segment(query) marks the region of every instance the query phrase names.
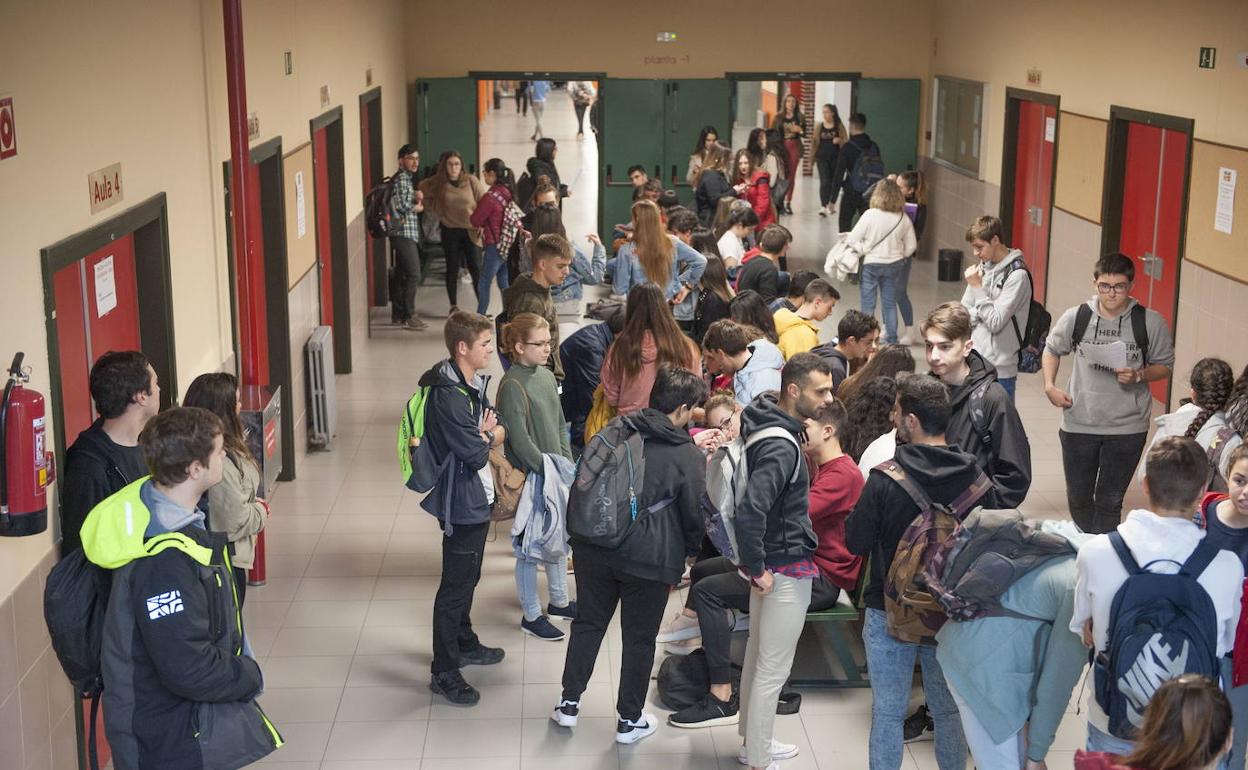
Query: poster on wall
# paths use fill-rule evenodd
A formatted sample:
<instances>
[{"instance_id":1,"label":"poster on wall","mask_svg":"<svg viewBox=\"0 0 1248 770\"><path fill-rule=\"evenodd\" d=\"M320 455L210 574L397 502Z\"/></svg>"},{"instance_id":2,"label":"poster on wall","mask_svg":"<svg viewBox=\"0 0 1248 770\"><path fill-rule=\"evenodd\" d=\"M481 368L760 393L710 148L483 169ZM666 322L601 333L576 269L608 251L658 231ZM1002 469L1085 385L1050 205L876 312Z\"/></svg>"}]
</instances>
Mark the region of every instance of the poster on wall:
<instances>
[{"instance_id":1,"label":"poster on wall","mask_svg":"<svg viewBox=\"0 0 1248 770\"><path fill-rule=\"evenodd\" d=\"M303 171L298 171L295 175L297 228L297 238L303 238L306 233L306 203Z\"/></svg>"},{"instance_id":2,"label":"poster on wall","mask_svg":"<svg viewBox=\"0 0 1248 770\"><path fill-rule=\"evenodd\" d=\"M102 318L117 307L117 302L114 263L114 259L111 254L94 265L94 283L97 317Z\"/></svg>"},{"instance_id":3,"label":"poster on wall","mask_svg":"<svg viewBox=\"0 0 1248 770\"><path fill-rule=\"evenodd\" d=\"M1216 201L1214 230L1231 235L1233 226L1235 188L1237 179L1237 170L1221 166L1218 177L1218 188Z\"/></svg>"}]
</instances>

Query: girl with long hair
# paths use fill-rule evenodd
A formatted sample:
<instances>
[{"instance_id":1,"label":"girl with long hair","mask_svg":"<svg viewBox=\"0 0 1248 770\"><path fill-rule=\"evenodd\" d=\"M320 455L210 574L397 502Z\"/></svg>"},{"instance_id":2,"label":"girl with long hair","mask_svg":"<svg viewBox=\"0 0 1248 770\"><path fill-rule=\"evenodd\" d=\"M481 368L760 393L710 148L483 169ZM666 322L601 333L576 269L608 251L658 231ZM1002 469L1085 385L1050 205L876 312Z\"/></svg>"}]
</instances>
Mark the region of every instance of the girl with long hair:
<instances>
[{"instance_id":1,"label":"girl with long hair","mask_svg":"<svg viewBox=\"0 0 1248 770\"><path fill-rule=\"evenodd\" d=\"M547 177L549 182L558 192L559 206L563 198L570 197L571 193L568 187L560 182L560 178L555 164L558 148L556 141L548 137L543 137L535 142L534 156L528 159L526 163L526 169L531 179L538 180L543 176Z\"/></svg>"},{"instance_id":2,"label":"girl with long hair","mask_svg":"<svg viewBox=\"0 0 1248 770\"><path fill-rule=\"evenodd\" d=\"M784 154L783 158L785 177L789 182L785 191L783 205L785 214L793 214L791 203L795 188L799 164L804 152L803 140L805 132L803 116L798 106L798 99L791 93L784 97L781 110L774 118L772 129L778 132L783 142Z\"/></svg>"},{"instance_id":3,"label":"girl with long hair","mask_svg":"<svg viewBox=\"0 0 1248 770\"><path fill-rule=\"evenodd\" d=\"M706 265L706 258L665 230L658 205L648 200L639 200L632 205L631 220L633 231L632 239L623 245L617 254L613 280L613 294L628 295L633 287L648 282L660 286L676 320L690 327L693 320L696 289Z\"/></svg>"},{"instance_id":4,"label":"girl with long hair","mask_svg":"<svg viewBox=\"0 0 1248 770\"><path fill-rule=\"evenodd\" d=\"M718 143L718 131L714 126L706 125L700 130L696 145L690 157L685 180L692 186L696 188L698 173L705 165L706 158L712 146Z\"/></svg>"},{"instance_id":5,"label":"girl with long hair","mask_svg":"<svg viewBox=\"0 0 1248 770\"><path fill-rule=\"evenodd\" d=\"M552 298L555 304L582 299L584 284L597 285L603 281L606 265L606 250L599 236L595 233L586 234L586 240L592 246L591 257L587 258L584 253L576 244L572 242L573 258L568 277L558 286L551 288ZM552 202L544 201L534 208L530 215L532 237L535 239L544 234L553 233L565 238L567 234L563 223L561 210Z\"/></svg>"},{"instance_id":6,"label":"girl with long hair","mask_svg":"<svg viewBox=\"0 0 1248 770\"><path fill-rule=\"evenodd\" d=\"M775 150L771 145L771 134L767 129L759 127L751 130L748 136L746 148L754 162L755 167L760 168L767 172L771 181L779 180L783 171L783 164Z\"/></svg>"},{"instance_id":7,"label":"girl with long hair","mask_svg":"<svg viewBox=\"0 0 1248 770\"><path fill-rule=\"evenodd\" d=\"M759 223L756 228L756 233L760 233L767 226L776 222L776 210L771 199L771 176L767 171L759 167L753 154L748 150L741 150L736 154L735 165L734 189L737 195L747 201L758 217Z\"/></svg>"},{"instance_id":8,"label":"girl with long hair","mask_svg":"<svg viewBox=\"0 0 1248 770\"><path fill-rule=\"evenodd\" d=\"M822 108L822 120L816 127L813 143L813 154L820 179L820 216L825 217L835 212L835 202L832 198L832 192L835 186L833 176L841 146L848 140L847 130L840 117L836 104L824 104Z\"/></svg>"},{"instance_id":9,"label":"girl with long hair","mask_svg":"<svg viewBox=\"0 0 1248 770\"><path fill-rule=\"evenodd\" d=\"M1231 398L1235 382L1233 371L1228 363L1219 358L1208 357L1200 360L1195 364L1190 375L1190 402L1182 405L1174 412L1157 417L1155 421L1157 428L1138 466L1137 477L1142 482L1146 471L1148 453L1160 439L1175 436L1183 436L1193 439L1211 455L1211 462L1215 463L1211 488L1225 492L1230 453L1243 443L1241 435L1229 424L1225 411Z\"/></svg>"},{"instance_id":10,"label":"girl with long hair","mask_svg":"<svg viewBox=\"0 0 1248 770\"><path fill-rule=\"evenodd\" d=\"M843 382L837 390L837 396L848 404L856 397L865 384L877 378L884 377L895 378L901 373L914 373L916 368L915 359L908 346L897 344L888 344L881 347L866 363Z\"/></svg>"},{"instance_id":11,"label":"girl with long hair","mask_svg":"<svg viewBox=\"0 0 1248 770\"><path fill-rule=\"evenodd\" d=\"M426 209L435 215L440 225L441 239L446 261L446 287L451 315L457 310L457 298L460 270L466 267L472 279L474 294L478 292L481 279L481 256L479 250L482 240L481 231L470 222L478 203L488 189L478 177L467 172L462 156L456 150L449 150L441 154L434 174L420 183L419 188L423 193Z\"/></svg>"},{"instance_id":12,"label":"girl with long hair","mask_svg":"<svg viewBox=\"0 0 1248 770\"><path fill-rule=\"evenodd\" d=\"M680 367L701 375L701 356L699 347L687 337L676 323L662 289L654 282L635 284L629 291L626 303L624 327L611 344L604 360L601 380L607 400L623 416L647 407L658 369L665 365Z\"/></svg>"},{"instance_id":13,"label":"girl with long hair","mask_svg":"<svg viewBox=\"0 0 1248 770\"><path fill-rule=\"evenodd\" d=\"M766 301L756 290L745 290L734 296L729 304L729 316L738 323L755 328L769 341L774 344L778 343L778 335L774 322L773 315Z\"/></svg>"},{"instance_id":14,"label":"girl with long hair","mask_svg":"<svg viewBox=\"0 0 1248 770\"><path fill-rule=\"evenodd\" d=\"M707 254L707 267L701 279L692 333L693 340L700 343L711 324L730 315L729 307L734 295L729 285L727 272L724 261L717 256Z\"/></svg>"},{"instance_id":15,"label":"girl with long hair","mask_svg":"<svg viewBox=\"0 0 1248 770\"><path fill-rule=\"evenodd\" d=\"M723 144L716 142L707 149L704 160L696 173L693 181L696 212L701 222L705 225L711 224L719 202L724 196L734 196L734 189L729 179L732 174L732 157L731 150Z\"/></svg>"},{"instance_id":16,"label":"girl with long hair","mask_svg":"<svg viewBox=\"0 0 1248 770\"><path fill-rule=\"evenodd\" d=\"M482 166L482 179L489 188L479 201L470 218L470 224L480 229L483 246L483 265L477 284L477 313L484 316L489 308L491 291L490 285L496 276L500 294L509 287L510 281L505 254L500 254L499 249L505 215L512 206L515 198L514 175L500 158L491 158Z\"/></svg>"},{"instance_id":17,"label":"girl with long hair","mask_svg":"<svg viewBox=\"0 0 1248 770\"><path fill-rule=\"evenodd\" d=\"M245 432L239 416L241 408L237 377L228 373L207 373L199 376L189 385L182 406L204 408L220 418L223 429L222 435L226 458L221 481L208 490L207 529L224 533L233 547L232 562L240 609L243 605L247 583L246 571L254 565L256 536L265 528L269 514L269 505L257 493L261 480L260 469L246 443Z\"/></svg>"},{"instance_id":18,"label":"girl with long hair","mask_svg":"<svg viewBox=\"0 0 1248 770\"><path fill-rule=\"evenodd\" d=\"M927 214L927 195L925 179L921 171L912 170L899 173L895 180L902 193L904 201L903 209L911 219L914 226L916 244L921 241ZM908 294L908 285L915 254L904 258L898 280L897 303L905 331L899 341L910 346L920 341L915 335L913 307Z\"/></svg>"},{"instance_id":19,"label":"girl with long hair","mask_svg":"<svg viewBox=\"0 0 1248 770\"><path fill-rule=\"evenodd\" d=\"M848 237L848 242L862 258L861 279L861 311L869 316L874 314L878 292L882 307L886 343L898 343L897 318L897 292L904 266L904 260L915 253L917 246L913 224L904 211L904 200L900 189L894 180L884 179L875 184L870 201L870 208L861 216Z\"/></svg>"},{"instance_id":20,"label":"girl with long hair","mask_svg":"<svg viewBox=\"0 0 1248 770\"><path fill-rule=\"evenodd\" d=\"M842 440L842 449L856 461L860 462L869 446L894 430L891 415L896 400L897 382L893 377L877 377L863 385L856 393L854 399L845 401L848 419ZM869 472L871 466L865 466L864 478Z\"/></svg>"}]
</instances>

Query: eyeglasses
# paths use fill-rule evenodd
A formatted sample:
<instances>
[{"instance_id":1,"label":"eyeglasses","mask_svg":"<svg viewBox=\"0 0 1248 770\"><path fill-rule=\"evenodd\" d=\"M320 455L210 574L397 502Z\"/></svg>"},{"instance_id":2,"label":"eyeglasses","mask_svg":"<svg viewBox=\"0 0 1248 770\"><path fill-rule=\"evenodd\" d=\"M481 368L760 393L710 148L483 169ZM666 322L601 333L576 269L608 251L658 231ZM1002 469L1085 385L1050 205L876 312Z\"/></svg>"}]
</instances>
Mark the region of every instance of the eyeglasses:
<instances>
[{"instance_id":1,"label":"eyeglasses","mask_svg":"<svg viewBox=\"0 0 1248 770\"><path fill-rule=\"evenodd\" d=\"M730 426L734 415L730 415L716 425L717 430L726 431Z\"/></svg>"},{"instance_id":2,"label":"eyeglasses","mask_svg":"<svg viewBox=\"0 0 1248 770\"><path fill-rule=\"evenodd\" d=\"M1122 283L1110 284L1097 282L1096 287L1100 294L1123 293L1127 292L1130 287L1130 283Z\"/></svg>"},{"instance_id":3,"label":"eyeglasses","mask_svg":"<svg viewBox=\"0 0 1248 770\"><path fill-rule=\"evenodd\" d=\"M523 342L522 344L526 346L532 347L551 348L553 345L553 341L548 339L548 340L533 342Z\"/></svg>"}]
</instances>

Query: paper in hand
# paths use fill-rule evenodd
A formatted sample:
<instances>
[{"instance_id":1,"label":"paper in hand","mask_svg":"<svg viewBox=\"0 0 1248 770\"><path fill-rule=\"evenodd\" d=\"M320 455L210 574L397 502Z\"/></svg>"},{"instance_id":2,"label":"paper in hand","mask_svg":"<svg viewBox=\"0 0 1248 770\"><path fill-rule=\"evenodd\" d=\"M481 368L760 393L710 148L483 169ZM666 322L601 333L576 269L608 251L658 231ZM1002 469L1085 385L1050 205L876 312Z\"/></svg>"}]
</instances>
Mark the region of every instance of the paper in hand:
<instances>
[{"instance_id":1,"label":"paper in hand","mask_svg":"<svg viewBox=\"0 0 1248 770\"><path fill-rule=\"evenodd\" d=\"M1111 369L1121 369L1127 367L1127 344L1121 340L1116 340L1108 343L1094 344L1080 344L1080 351L1085 358L1092 363Z\"/></svg>"}]
</instances>

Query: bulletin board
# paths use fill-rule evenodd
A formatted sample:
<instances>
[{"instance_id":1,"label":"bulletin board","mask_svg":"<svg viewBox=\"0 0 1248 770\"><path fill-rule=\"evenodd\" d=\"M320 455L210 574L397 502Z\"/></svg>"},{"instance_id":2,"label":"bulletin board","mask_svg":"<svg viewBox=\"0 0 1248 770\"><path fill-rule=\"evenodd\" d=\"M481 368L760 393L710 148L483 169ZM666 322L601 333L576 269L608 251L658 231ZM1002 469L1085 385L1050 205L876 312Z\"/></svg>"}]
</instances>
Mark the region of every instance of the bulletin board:
<instances>
[{"instance_id":1,"label":"bulletin board","mask_svg":"<svg viewBox=\"0 0 1248 770\"><path fill-rule=\"evenodd\" d=\"M1229 278L1248 283L1248 180L1248 148L1239 148L1196 140L1193 144L1193 153L1186 236L1185 258ZM1218 195L1220 168L1234 169L1238 172L1234 197L1232 232L1227 234L1214 229Z\"/></svg>"},{"instance_id":2,"label":"bulletin board","mask_svg":"<svg viewBox=\"0 0 1248 770\"><path fill-rule=\"evenodd\" d=\"M316 234L312 146L308 141L283 156L283 182L285 206L288 271L288 290L293 289L316 264Z\"/></svg>"},{"instance_id":3,"label":"bulletin board","mask_svg":"<svg viewBox=\"0 0 1248 770\"><path fill-rule=\"evenodd\" d=\"M1097 224L1101 223L1103 180L1105 169L1108 121L1063 111L1060 115L1054 205L1067 212Z\"/></svg>"}]
</instances>

